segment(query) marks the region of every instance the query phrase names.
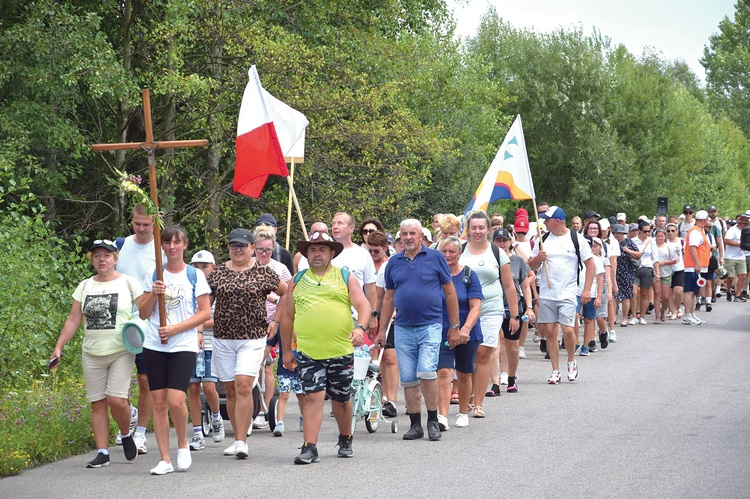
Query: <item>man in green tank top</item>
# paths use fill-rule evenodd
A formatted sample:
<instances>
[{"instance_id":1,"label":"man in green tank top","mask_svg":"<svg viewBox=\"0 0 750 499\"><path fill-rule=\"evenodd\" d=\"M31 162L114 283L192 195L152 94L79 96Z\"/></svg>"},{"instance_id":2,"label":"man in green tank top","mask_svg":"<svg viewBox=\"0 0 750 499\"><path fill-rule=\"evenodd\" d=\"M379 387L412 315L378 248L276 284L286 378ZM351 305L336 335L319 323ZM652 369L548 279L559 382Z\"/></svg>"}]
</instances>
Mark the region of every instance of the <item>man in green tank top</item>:
<instances>
[{"instance_id":1,"label":"man in green tank top","mask_svg":"<svg viewBox=\"0 0 750 499\"><path fill-rule=\"evenodd\" d=\"M367 328L361 324L354 324L351 313L351 306L355 308L359 317L371 317L370 306L357 279L348 272L331 265L331 260L343 250L342 244L333 240L326 232L314 232L308 241L297 242L297 250L308 259L309 268L298 273L294 278L293 291L284 296L281 308L281 340L283 347L284 367L291 370L298 364L305 401L302 408L304 442L301 453L295 459L295 464L309 464L318 460L317 441L322 422L324 398L327 392L331 400L333 413L339 428L338 457L352 457L352 416L351 387L353 376L353 352L355 347L361 345ZM296 334L297 358L292 353L292 334Z\"/></svg>"}]
</instances>

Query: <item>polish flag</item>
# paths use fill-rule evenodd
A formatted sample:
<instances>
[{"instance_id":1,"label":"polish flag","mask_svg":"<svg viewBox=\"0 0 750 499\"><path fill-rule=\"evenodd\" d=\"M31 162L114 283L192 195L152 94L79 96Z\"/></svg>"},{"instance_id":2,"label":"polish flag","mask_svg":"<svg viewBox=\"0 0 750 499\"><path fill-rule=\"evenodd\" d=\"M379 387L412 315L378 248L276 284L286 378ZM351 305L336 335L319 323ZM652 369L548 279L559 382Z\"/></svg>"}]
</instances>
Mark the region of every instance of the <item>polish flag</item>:
<instances>
[{"instance_id":1,"label":"polish flag","mask_svg":"<svg viewBox=\"0 0 750 499\"><path fill-rule=\"evenodd\" d=\"M233 187L235 191L253 198L260 197L268 177L272 175L289 176L285 156L303 157L304 151L304 135L308 121L304 115L272 96L262 87L255 65L249 69L249 80L244 93L238 121L236 145L236 163Z\"/></svg>"}]
</instances>

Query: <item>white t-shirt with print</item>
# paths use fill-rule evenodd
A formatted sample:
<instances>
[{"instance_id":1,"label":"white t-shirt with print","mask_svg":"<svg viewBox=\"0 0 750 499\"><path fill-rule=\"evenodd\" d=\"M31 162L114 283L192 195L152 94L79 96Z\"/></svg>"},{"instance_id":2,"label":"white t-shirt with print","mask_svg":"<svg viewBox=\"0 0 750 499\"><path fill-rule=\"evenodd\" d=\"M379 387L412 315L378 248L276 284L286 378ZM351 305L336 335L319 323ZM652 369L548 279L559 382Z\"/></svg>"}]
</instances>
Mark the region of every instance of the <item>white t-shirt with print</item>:
<instances>
[{"instance_id":1,"label":"white t-shirt with print","mask_svg":"<svg viewBox=\"0 0 750 499\"><path fill-rule=\"evenodd\" d=\"M550 233L543 243L544 249L547 254L547 264L541 264L536 273L539 278L539 289L540 298L552 300L575 300L578 286L578 260L570 232L559 236ZM579 233L573 233L573 237L578 237L580 256L582 263L593 257L590 245ZM531 258L538 256L539 250L539 245L535 245ZM549 272L549 282L546 276Z\"/></svg>"}]
</instances>

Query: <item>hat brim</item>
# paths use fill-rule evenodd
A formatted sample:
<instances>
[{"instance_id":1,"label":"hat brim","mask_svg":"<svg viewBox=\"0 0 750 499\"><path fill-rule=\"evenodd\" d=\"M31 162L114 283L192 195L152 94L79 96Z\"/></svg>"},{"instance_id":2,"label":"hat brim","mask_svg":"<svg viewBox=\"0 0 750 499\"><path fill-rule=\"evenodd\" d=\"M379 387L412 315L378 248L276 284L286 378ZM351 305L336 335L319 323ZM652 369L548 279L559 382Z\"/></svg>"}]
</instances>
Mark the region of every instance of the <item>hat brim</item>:
<instances>
[{"instance_id":1,"label":"hat brim","mask_svg":"<svg viewBox=\"0 0 750 499\"><path fill-rule=\"evenodd\" d=\"M92 253L95 249L99 248L103 248L111 252L116 253L118 252L117 247L112 245L109 245L105 243L97 243L99 244L94 244L91 249Z\"/></svg>"},{"instance_id":2,"label":"hat brim","mask_svg":"<svg viewBox=\"0 0 750 499\"><path fill-rule=\"evenodd\" d=\"M142 353L145 335L144 330L145 326L145 322L138 318L133 318L123 323L122 330L122 340L127 351L133 354L138 354Z\"/></svg>"},{"instance_id":3,"label":"hat brim","mask_svg":"<svg viewBox=\"0 0 750 499\"><path fill-rule=\"evenodd\" d=\"M307 252L310 246L316 244L321 245L325 245L332 249L333 253L332 259L343 251L343 244L335 241L315 240L317 241L298 241L296 244L297 250L307 259Z\"/></svg>"}]
</instances>

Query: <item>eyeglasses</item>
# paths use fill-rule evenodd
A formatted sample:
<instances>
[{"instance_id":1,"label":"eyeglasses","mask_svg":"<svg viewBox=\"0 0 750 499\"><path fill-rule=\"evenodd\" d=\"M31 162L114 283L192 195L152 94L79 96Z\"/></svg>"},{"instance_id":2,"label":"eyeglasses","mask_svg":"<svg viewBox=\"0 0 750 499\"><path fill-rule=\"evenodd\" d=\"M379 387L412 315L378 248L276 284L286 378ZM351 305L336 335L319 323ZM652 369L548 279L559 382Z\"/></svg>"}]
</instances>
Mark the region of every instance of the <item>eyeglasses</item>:
<instances>
[{"instance_id":1,"label":"eyeglasses","mask_svg":"<svg viewBox=\"0 0 750 499\"><path fill-rule=\"evenodd\" d=\"M378 229L362 229L362 234L368 234L368 235L373 233Z\"/></svg>"},{"instance_id":2,"label":"eyeglasses","mask_svg":"<svg viewBox=\"0 0 750 499\"><path fill-rule=\"evenodd\" d=\"M256 253L265 254L269 254L273 252L273 248L256 248Z\"/></svg>"},{"instance_id":3,"label":"eyeglasses","mask_svg":"<svg viewBox=\"0 0 750 499\"><path fill-rule=\"evenodd\" d=\"M229 243L229 248L234 251L239 250L244 250L248 248L248 244L238 243Z\"/></svg>"},{"instance_id":4,"label":"eyeglasses","mask_svg":"<svg viewBox=\"0 0 750 499\"><path fill-rule=\"evenodd\" d=\"M646 234L651 233L651 230L641 230L641 232Z\"/></svg>"},{"instance_id":5,"label":"eyeglasses","mask_svg":"<svg viewBox=\"0 0 750 499\"><path fill-rule=\"evenodd\" d=\"M369 253L372 255L378 255L381 253L381 249L379 248L368 248Z\"/></svg>"}]
</instances>

